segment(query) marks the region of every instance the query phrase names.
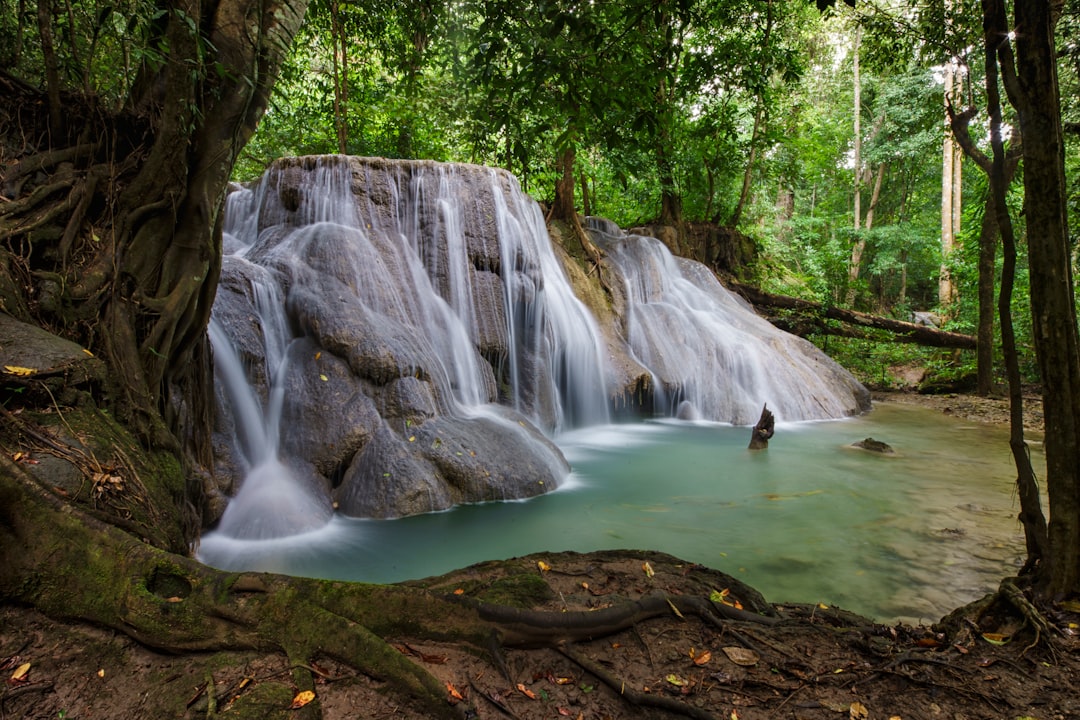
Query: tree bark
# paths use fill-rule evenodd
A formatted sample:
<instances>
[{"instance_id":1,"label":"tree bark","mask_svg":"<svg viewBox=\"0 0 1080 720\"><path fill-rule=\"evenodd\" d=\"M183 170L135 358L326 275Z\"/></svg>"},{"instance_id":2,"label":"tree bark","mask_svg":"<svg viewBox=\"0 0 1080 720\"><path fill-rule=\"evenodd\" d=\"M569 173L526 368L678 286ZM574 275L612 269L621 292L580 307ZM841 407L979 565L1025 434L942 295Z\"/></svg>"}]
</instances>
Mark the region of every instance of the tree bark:
<instances>
[{"instance_id":1,"label":"tree bark","mask_svg":"<svg viewBox=\"0 0 1080 720\"><path fill-rule=\"evenodd\" d=\"M41 142L3 160L0 171L11 182L22 176L12 211L0 217L4 264L21 270L29 280L18 289L25 294L10 307L27 311L22 318L55 330L106 360L115 416L132 426L149 446L174 450L195 464L209 462L210 362L205 332L221 262L222 211L231 169L266 107L275 76L306 9L306 0L222 0L212 3L172 0L157 18L156 40L167 53L167 62L143 66L123 110L114 116L100 110L94 101L68 97L63 115L36 109L51 106L23 85L18 103L0 108L0 127Z\"/></svg>"},{"instance_id":2,"label":"tree bark","mask_svg":"<svg viewBox=\"0 0 1080 720\"><path fill-rule=\"evenodd\" d=\"M1020 30L1016 34L1016 77L1004 76L1010 100L1017 107L1024 141L1024 183L1034 344L1043 384L1047 484L1050 508L1048 554L1040 570L1038 588L1044 598L1080 591L1080 353L1068 237L1064 152L1054 30L1058 8L1048 0L1018 0L1014 6L1014 26Z\"/></svg>"},{"instance_id":3,"label":"tree bark","mask_svg":"<svg viewBox=\"0 0 1080 720\"><path fill-rule=\"evenodd\" d=\"M984 0L984 38L987 102L990 118L993 157L989 167L990 197L987 210L994 209L994 222L1002 236L1003 254L1002 280L998 306L1010 402L1010 446L1017 471L1017 487L1021 508L1020 518L1025 532L1027 558L1022 572L1033 572L1048 555L1048 528L1042 509L1040 494L1024 436L1021 377L1011 314L1012 295L1016 261L1016 245L1013 227L1006 200L1006 192L1016 165L1016 159L1008 157L1004 148L1002 112L998 83L1000 62L1007 74L1012 72L1011 54L1004 52L999 59L998 46L1006 47L999 39L1008 33L1004 5L997 0ZM957 136L962 145L970 145L966 122ZM979 257L986 253L983 247Z\"/></svg>"}]
</instances>

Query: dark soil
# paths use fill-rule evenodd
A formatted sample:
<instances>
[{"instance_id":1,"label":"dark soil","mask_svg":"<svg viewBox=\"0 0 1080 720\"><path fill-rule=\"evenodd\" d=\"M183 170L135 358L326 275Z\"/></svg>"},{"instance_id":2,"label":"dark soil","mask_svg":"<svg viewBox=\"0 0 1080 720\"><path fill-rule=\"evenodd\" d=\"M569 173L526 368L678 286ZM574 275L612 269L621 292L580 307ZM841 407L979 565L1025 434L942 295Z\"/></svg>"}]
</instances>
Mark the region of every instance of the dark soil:
<instances>
[{"instance_id":1,"label":"dark soil","mask_svg":"<svg viewBox=\"0 0 1080 720\"><path fill-rule=\"evenodd\" d=\"M1080 649L1078 605L1043 609L1053 630L1037 635L1013 607L998 602L953 623L951 636L930 628L878 625L834 607L773 604L780 622L772 625L730 620L718 625L675 614L646 621L629 630L556 649L509 649L502 652L506 676L490 656L478 656L475 649L399 636L388 641L447 684L447 699L477 718L710 718L773 719L885 718L957 720L1035 718L1046 720L1080 717ZM123 635L84 624L59 622L22 607L0 607L0 719L211 718L423 718L379 679L361 676L321 656L310 659L317 677L316 700L301 709L289 710L296 692L285 656L245 653L164 655L145 648ZM426 585L471 593L490 588L509 573L524 571L544 580L551 592L535 608L552 611L597 609L659 590L671 595L727 593L723 601L754 607L757 595L722 573L645 550L596 553L539 555L458 570ZM889 395L891 401L916 402L971 419L998 422L1007 415L1004 402L978 398ZM30 665L21 680L8 680L24 662Z\"/></svg>"}]
</instances>

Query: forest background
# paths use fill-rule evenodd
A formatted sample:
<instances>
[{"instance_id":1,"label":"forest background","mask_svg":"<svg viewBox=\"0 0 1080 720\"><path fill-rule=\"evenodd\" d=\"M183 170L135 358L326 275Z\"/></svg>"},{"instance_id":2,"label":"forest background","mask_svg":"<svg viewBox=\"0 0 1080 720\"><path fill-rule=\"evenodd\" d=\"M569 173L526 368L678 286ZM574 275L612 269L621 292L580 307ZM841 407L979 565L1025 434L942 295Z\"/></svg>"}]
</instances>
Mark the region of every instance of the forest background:
<instances>
[{"instance_id":1,"label":"forest background","mask_svg":"<svg viewBox=\"0 0 1080 720\"><path fill-rule=\"evenodd\" d=\"M974 335L979 327L979 240L990 194L987 175L952 139L948 110L975 112L964 120L974 146L990 156L980 5L970 2L841 5L822 14L813 4L784 2L676 3L319 3L312 4L266 117L237 164L236 178L252 179L276 156L331 153L473 162L507 167L540 202L557 206L561 187L581 214L603 216L627 228L659 223L684 229L672 249L724 271L726 249L702 239L704 224L736 228L753 243L738 278L775 293L906 320L934 311L949 330ZM932 386L974 390L976 355L896 346L888 335L846 341L811 331L810 337L871 385L903 383L889 371L908 362L929 368ZM1071 218L1077 218L1077 102L1080 71L1076 3L1068 5L1058 25ZM1029 326L1020 176L1014 177L1008 198L1021 246L1013 312L1024 380L1038 381ZM993 382L1004 384L999 340ZM1006 113L1003 133L1007 141L1017 121Z\"/></svg>"}]
</instances>

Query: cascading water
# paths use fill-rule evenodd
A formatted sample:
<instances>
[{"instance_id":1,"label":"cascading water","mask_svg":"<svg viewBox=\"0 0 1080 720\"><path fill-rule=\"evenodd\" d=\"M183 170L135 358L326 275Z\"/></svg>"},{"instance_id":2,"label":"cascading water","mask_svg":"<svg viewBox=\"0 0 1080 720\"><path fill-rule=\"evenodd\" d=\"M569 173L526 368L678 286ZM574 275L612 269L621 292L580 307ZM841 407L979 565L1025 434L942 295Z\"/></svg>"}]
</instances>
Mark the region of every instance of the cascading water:
<instances>
[{"instance_id":1,"label":"cascading water","mask_svg":"<svg viewBox=\"0 0 1080 720\"><path fill-rule=\"evenodd\" d=\"M252 188L231 193L226 214L224 262L211 332L216 358L219 410L215 436L220 477L244 477L221 517L219 532L233 538L257 539L302 533L326 524L335 510L358 517L394 517L448 508L461 503L528 497L556 488L570 468L548 436L569 428L609 423L609 398L641 395L643 377L650 397L639 404L663 415L684 414L725 422L749 424L766 401L781 420L835 418L867 409L866 390L808 343L776 330L724 290L703 265L673 258L659 242L595 223L592 231L607 254L605 270L615 278L612 302L621 318L603 331L576 295L549 238L540 209L508 173L478 166L334 157L282 159Z\"/></svg>"},{"instance_id":2,"label":"cascading water","mask_svg":"<svg viewBox=\"0 0 1080 720\"><path fill-rule=\"evenodd\" d=\"M617 280L616 303L622 303L626 337L633 357L648 370L654 393L654 412L658 415L712 420L742 425L754 423L766 403L780 421L840 418L869 408L869 395L855 379L808 342L781 331L753 312L746 303L721 285L713 273L702 264L676 257L656 238L625 234L610 222L590 218L590 231Z\"/></svg>"},{"instance_id":3,"label":"cascading water","mask_svg":"<svg viewBox=\"0 0 1080 720\"><path fill-rule=\"evenodd\" d=\"M391 516L446 508L459 502L524 497L555 488L569 469L558 450L537 431L608 421L600 335L590 314L574 296L553 253L538 206L524 195L510 175L479 167L310 157L273 167L256 188L235 190L228 202L222 280L211 329L219 388L219 455L224 473L245 477L222 517L218 531L230 537L252 539L295 534L326 524L336 504L347 514ZM492 406L497 399L514 410Z\"/></svg>"}]
</instances>

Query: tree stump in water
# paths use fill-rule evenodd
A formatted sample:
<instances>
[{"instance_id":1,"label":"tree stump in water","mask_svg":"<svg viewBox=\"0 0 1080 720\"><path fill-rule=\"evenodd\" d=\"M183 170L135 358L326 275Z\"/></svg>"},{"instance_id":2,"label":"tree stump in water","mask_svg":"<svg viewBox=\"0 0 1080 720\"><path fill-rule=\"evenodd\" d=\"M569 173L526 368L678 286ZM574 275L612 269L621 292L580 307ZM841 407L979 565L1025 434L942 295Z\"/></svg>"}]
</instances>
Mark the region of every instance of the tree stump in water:
<instances>
[{"instance_id":1,"label":"tree stump in water","mask_svg":"<svg viewBox=\"0 0 1080 720\"><path fill-rule=\"evenodd\" d=\"M775 420L772 412L768 410L766 403L763 407L761 415L757 423L753 428L751 440L749 444L749 449L766 449L770 438L774 435Z\"/></svg>"}]
</instances>

